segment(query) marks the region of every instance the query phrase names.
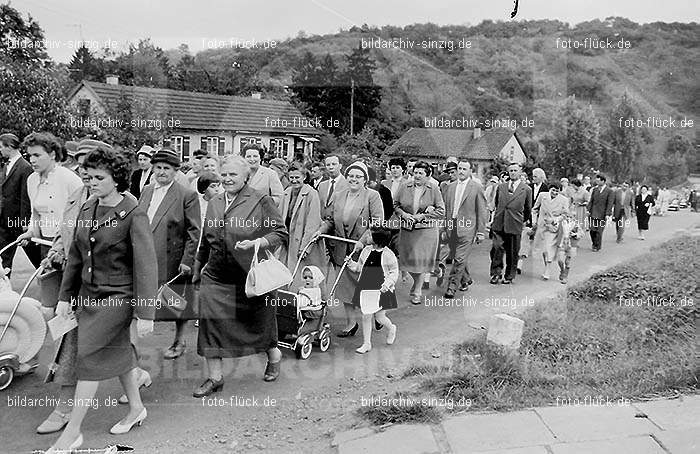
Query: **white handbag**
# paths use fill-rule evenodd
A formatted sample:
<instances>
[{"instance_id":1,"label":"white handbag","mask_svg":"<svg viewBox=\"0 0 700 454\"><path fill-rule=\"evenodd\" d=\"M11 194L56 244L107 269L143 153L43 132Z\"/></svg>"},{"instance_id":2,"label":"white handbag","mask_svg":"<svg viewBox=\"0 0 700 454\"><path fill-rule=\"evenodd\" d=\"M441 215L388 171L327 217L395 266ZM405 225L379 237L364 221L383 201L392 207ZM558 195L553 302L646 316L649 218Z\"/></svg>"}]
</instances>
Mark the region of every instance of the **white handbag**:
<instances>
[{"instance_id":1,"label":"white handbag","mask_svg":"<svg viewBox=\"0 0 700 454\"><path fill-rule=\"evenodd\" d=\"M245 290L248 297L260 296L285 286L292 282L293 277L289 269L268 250L266 251L267 259L262 261L258 261L259 241L256 239L253 257L246 281Z\"/></svg>"}]
</instances>

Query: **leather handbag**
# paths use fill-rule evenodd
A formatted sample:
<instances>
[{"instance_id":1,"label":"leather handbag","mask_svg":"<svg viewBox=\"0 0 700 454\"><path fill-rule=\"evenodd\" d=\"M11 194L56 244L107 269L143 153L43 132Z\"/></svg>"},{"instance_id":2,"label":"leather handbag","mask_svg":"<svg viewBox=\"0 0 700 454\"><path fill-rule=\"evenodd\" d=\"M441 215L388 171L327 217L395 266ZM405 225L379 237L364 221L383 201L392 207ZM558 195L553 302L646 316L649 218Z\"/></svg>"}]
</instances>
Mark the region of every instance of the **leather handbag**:
<instances>
[{"instance_id":1,"label":"leather handbag","mask_svg":"<svg viewBox=\"0 0 700 454\"><path fill-rule=\"evenodd\" d=\"M157 297L160 302L160 306L157 311L157 320L176 320L180 319L188 304L187 299L173 290L171 286L174 282L183 276L181 273L174 277L174 278L162 285L158 291Z\"/></svg>"},{"instance_id":2,"label":"leather handbag","mask_svg":"<svg viewBox=\"0 0 700 454\"><path fill-rule=\"evenodd\" d=\"M260 242L256 239L252 263L246 280L245 291L247 296L250 297L260 296L288 285L292 282L293 277L289 269L268 250L266 251L267 259L259 262L258 255Z\"/></svg>"}]
</instances>

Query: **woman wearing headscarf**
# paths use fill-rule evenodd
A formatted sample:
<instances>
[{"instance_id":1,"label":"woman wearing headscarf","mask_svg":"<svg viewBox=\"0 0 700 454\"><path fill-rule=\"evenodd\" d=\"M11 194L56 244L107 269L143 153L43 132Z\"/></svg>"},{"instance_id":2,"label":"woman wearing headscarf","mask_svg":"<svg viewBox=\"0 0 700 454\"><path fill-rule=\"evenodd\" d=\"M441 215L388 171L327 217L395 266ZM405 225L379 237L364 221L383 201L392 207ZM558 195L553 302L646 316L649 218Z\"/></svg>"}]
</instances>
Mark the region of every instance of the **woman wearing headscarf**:
<instances>
[{"instance_id":1,"label":"woman wearing headscarf","mask_svg":"<svg viewBox=\"0 0 700 454\"><path fill-rule=\"evenodd\" d=\"M80 447L83 440L81 426L101 381L118 377L128 397L130 409L127 415L110 429L111 434L123 434L146 419L147 413L141 401L137 380L135 351L130 341L130 327L133 316L137 317L137 330L140 336L153 331L157 276L155 249L146 213L141 210L134 199L123 194L129 187L130 164L122 155L110 149L101 147L87 154L84 164L90 177L92 196L80 210L61 285L56 313L65 316L74 308L78 319L76 372L78 377L70 420L59 438L47 453L65 452Z\"/></svg>"},{"instance_id":2,"label":"woman wearing headscarf","mask_svg":"<svg viewBox=\"0 0 700 454\"><path fill-rule=\"evenodd\" d=\"M410 299L412 304L421 304L422 296L422 288L425 275L433 271L436 267L436 256L439 238L439 230L436 220L443 218L445 213L445 205L438 186L430 183L428 178L430 166L426 161L420 161L415 164L413 171L413 180L404 184L394 203L395 211L401 219L401 229L398 240L399 260L399 266L402 271L407 271L413 279L413 286L410 291Z\"/></svg>"},{"instance_id":3,"label":"woman wearing headscarf","mask_svg":"<svg viewBox=\"0 0 700 454\"><path fill-rule=\"evenodd\" d=\"M535 226L535 236L533 245L533 249L542 252L544 264L544 271L541 277L545 280L550 279L550 266L557 257L557 251L562 239L563 230L560 225L565 216L569 213L570 201L568 197L562 192L558 183L554 183L549 188L549 192L541 192L535 203L533 210L533 223Z\"/></svg>"},{"instance_id":4,"label":"woman wearing headscarf","mask_svg":"<svg viewBox=\"0 0 700 454\"><path fill-rule=\"evenodd\" d=\"M197 256L194 281L200 283L199 306L199 325L197 352L206 359L208 378L194 391L193 396L200 398L221 390L224 384L222 359L245 356L265 352L268 360L263 379L268 382L276 380L280 372L281 353L277 346L276 306L268 303L269 294L250 297L246 295L245 287L256 243L261 250L274 250L288 241L288 234L278 208L270 196L251 188L247 183L250 173L250 167L246 160L236 155L226 155L223 160L220 174L225 192L209 200L203 233Z\"/></svg>"},{"instance_id":5,"label":"woman wearing headscarf","mask_svg":"<svg viewBox=\"0 0 700 454\"><path fill-rule=\"evenodd\" d=\"M362 161L357 161L346 168L346 177L348 186L333 193L333 199L328 214L315 234L314 239L323 234L327 234L355 241L355 245L349 242L341 241L330 241L331 262L338 268L342 266L346 257L356 252L361 251L363 246L371 242L370 226L376 223L381 224L384 220L383 208L381 198L378 192L365 186L369 179L368 167ZM347 269L341 276L334 297L343 302L346 318L346 326L337 337L354 336L359 328L356 313L357 305L353 305L354 290L357 283L358 274Z\"/></svg>"},{"instance_id":6,"label":"woman wearing headscarf","mask_svg":"<svg viewBox=\"0 0 700 454\"><path fill-rule=\"evenodd\" d=\"M299 270L306 264L324 265L328 262L324 253L325 248L322 242L316 242L310 247L305 256L301 257L303 250L312 240L315 233L321 225L321 212L318 192L309 185L303 182L309 177L306 169L298 163L293 163L288 171L288 175L290 184L284 192L281 208L282 216L289 233L289 242L287 246L280 249L279 256L282 262L293 272L298 261L302 259ZM292 286L296 286L302 281L298 272Z\"/></svg>"}]
</instances>

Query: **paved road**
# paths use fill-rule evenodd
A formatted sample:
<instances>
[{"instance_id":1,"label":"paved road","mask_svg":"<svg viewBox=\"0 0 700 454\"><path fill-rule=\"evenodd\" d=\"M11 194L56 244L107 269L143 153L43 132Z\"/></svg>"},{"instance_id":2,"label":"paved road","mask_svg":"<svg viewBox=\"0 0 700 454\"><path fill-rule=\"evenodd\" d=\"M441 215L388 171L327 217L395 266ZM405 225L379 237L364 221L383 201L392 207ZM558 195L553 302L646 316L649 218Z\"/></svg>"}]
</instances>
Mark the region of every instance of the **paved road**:
<instances>
[{"instance_id":1,"label":"paved road","mask_svg":"<svg viewBox=\"0 0 700 454\"><path fill-rule=\"evenodd\" d=\"M488 284L488 250L491 244L487 241L474 251L470 267L475 283L464 298L455 300L461 305L439 306L444 289L431 288L426 294L426 306L413 306L407 303L408 283L398 285L400 307L389 315L399 326L396 344L391 347L383 346L384 333L374 333L374 351L359 356L353 351L361 343L360 338L340 339L334 337L329 352L314 351L309 361L298 361L286 350L279 381L270 384L261 381L266 359L261 355L225 362L226 384L223 393L215 394L217 400L199 400L191 397L191 392L205 377L202 371L202 359L196 355L196 339L193 327L187 339L188 352L176 361L162 360L162 354L172 340L173 324L159 323L153 336L146 339L140 348L142 364L154 378L153 386L142 394L149 414L145 425L122 437L109 436L107 429L125 414L125 407L108 405L121 394L117 379L101 384L95 407L84 424L85 447L101 447L117 442L137 447L139 452L333 452L329 445L334 433L351 427L358 422L352 413L359 405L359 401L376 393L388 393L394 390L396 377L409 365L421 362L447 360L451 344L478 333L493 313L516 312L531 304L543 303L566 288L557 281L544 282L539 278L542 266L539 260L530 260L523 275L511 286ZM12 398L25 396L38 398L55 396L56 386L42 385L45 366L34 375L18 380L0 396L0 452L29 452L34 449L46 449L58 435L39 436L34 433L35 427L51 410L45 407L7 407ZM700 215L686 210L663 218L653 217L647 241L637 241L635 231L629 231L624 244L615 244L614 229L606 229L602 253L591 253L589 239L584 239L572 269L570 284L583 280L595 272L640 254L674 235L700 225ZM15 260L15 286L21 286L30 270L21 261ZM343 327L342 308L333 308L331 322L335 331ZM40 355L43 365L48 362L52 347L48 340Z\"/></svg>"}]
</instances>

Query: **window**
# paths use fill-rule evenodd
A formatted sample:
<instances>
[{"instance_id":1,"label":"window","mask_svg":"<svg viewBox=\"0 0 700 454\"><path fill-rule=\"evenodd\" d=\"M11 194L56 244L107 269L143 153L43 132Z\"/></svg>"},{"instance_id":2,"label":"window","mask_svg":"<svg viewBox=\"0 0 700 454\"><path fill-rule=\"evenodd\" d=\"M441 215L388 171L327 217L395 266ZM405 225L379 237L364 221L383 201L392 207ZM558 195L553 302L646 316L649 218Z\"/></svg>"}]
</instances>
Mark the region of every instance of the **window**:
<instances>
[{"instance_id":1,"label":"window","mask_svg":"<svg viewBox=\"0 0 700 454\"><path fill-rule=\"evenodd\" d=\"M510 156L509 160L510 162L514 162L514 147L515 146L511 145L510 152Z\"/></svg>"},{"instance_id":2,"label":"window","mask_svg":"<svg viewBox=\"0 0 700 454\"><path fill-rule=\"evenodd\" d=\"M183 137L181 136L174 136L170 138L171 144L171 148L182 156L183 142Z\"/></svg>"},{"instance_id":3,"label":"window","mask_svg":"<svg viewBox=\"0 0 700 454\"><path fill-rule=\"evenodd\" d=\"M91 103L90 99L88 99L82 98L84 99L79 99L77 102L77 106L79 114L80 114L81 118L85 118L89 116L90 114L90 107Z\"/></svg>"},{"instance_id":4,"label":"window","mask_svg":"<svg viewBox=\"0 0 700 454\"><path fill-rule=\"evenodd\" d=\"M281 158L286 159L287 153L287 149L288 141L283 138L277 138L275 139L270 139L270 151L272 155L276 158Z\"/></svg>"},{"instance_id":5,"label":"window","mask_svg":"<svg viewBox=\"0 0 700 454\"><path fill-rule=\"evenodd\" d=\"M261 137L241 137L240 141L241 147L241 148L245 146L245 145L254 144L262 146L262 141Z\"/></svg>"},{"instance_id":6,"label":"window","mask_svg":"<svg viewBox=\"0 0 700 454\"><path fill-rule=\"evenodd\" d=\"M211 153L218 154L219 150L219 143L220 137L201 137L201 149L207 151L207 153Z\"/></svg>"}]
</instances>

